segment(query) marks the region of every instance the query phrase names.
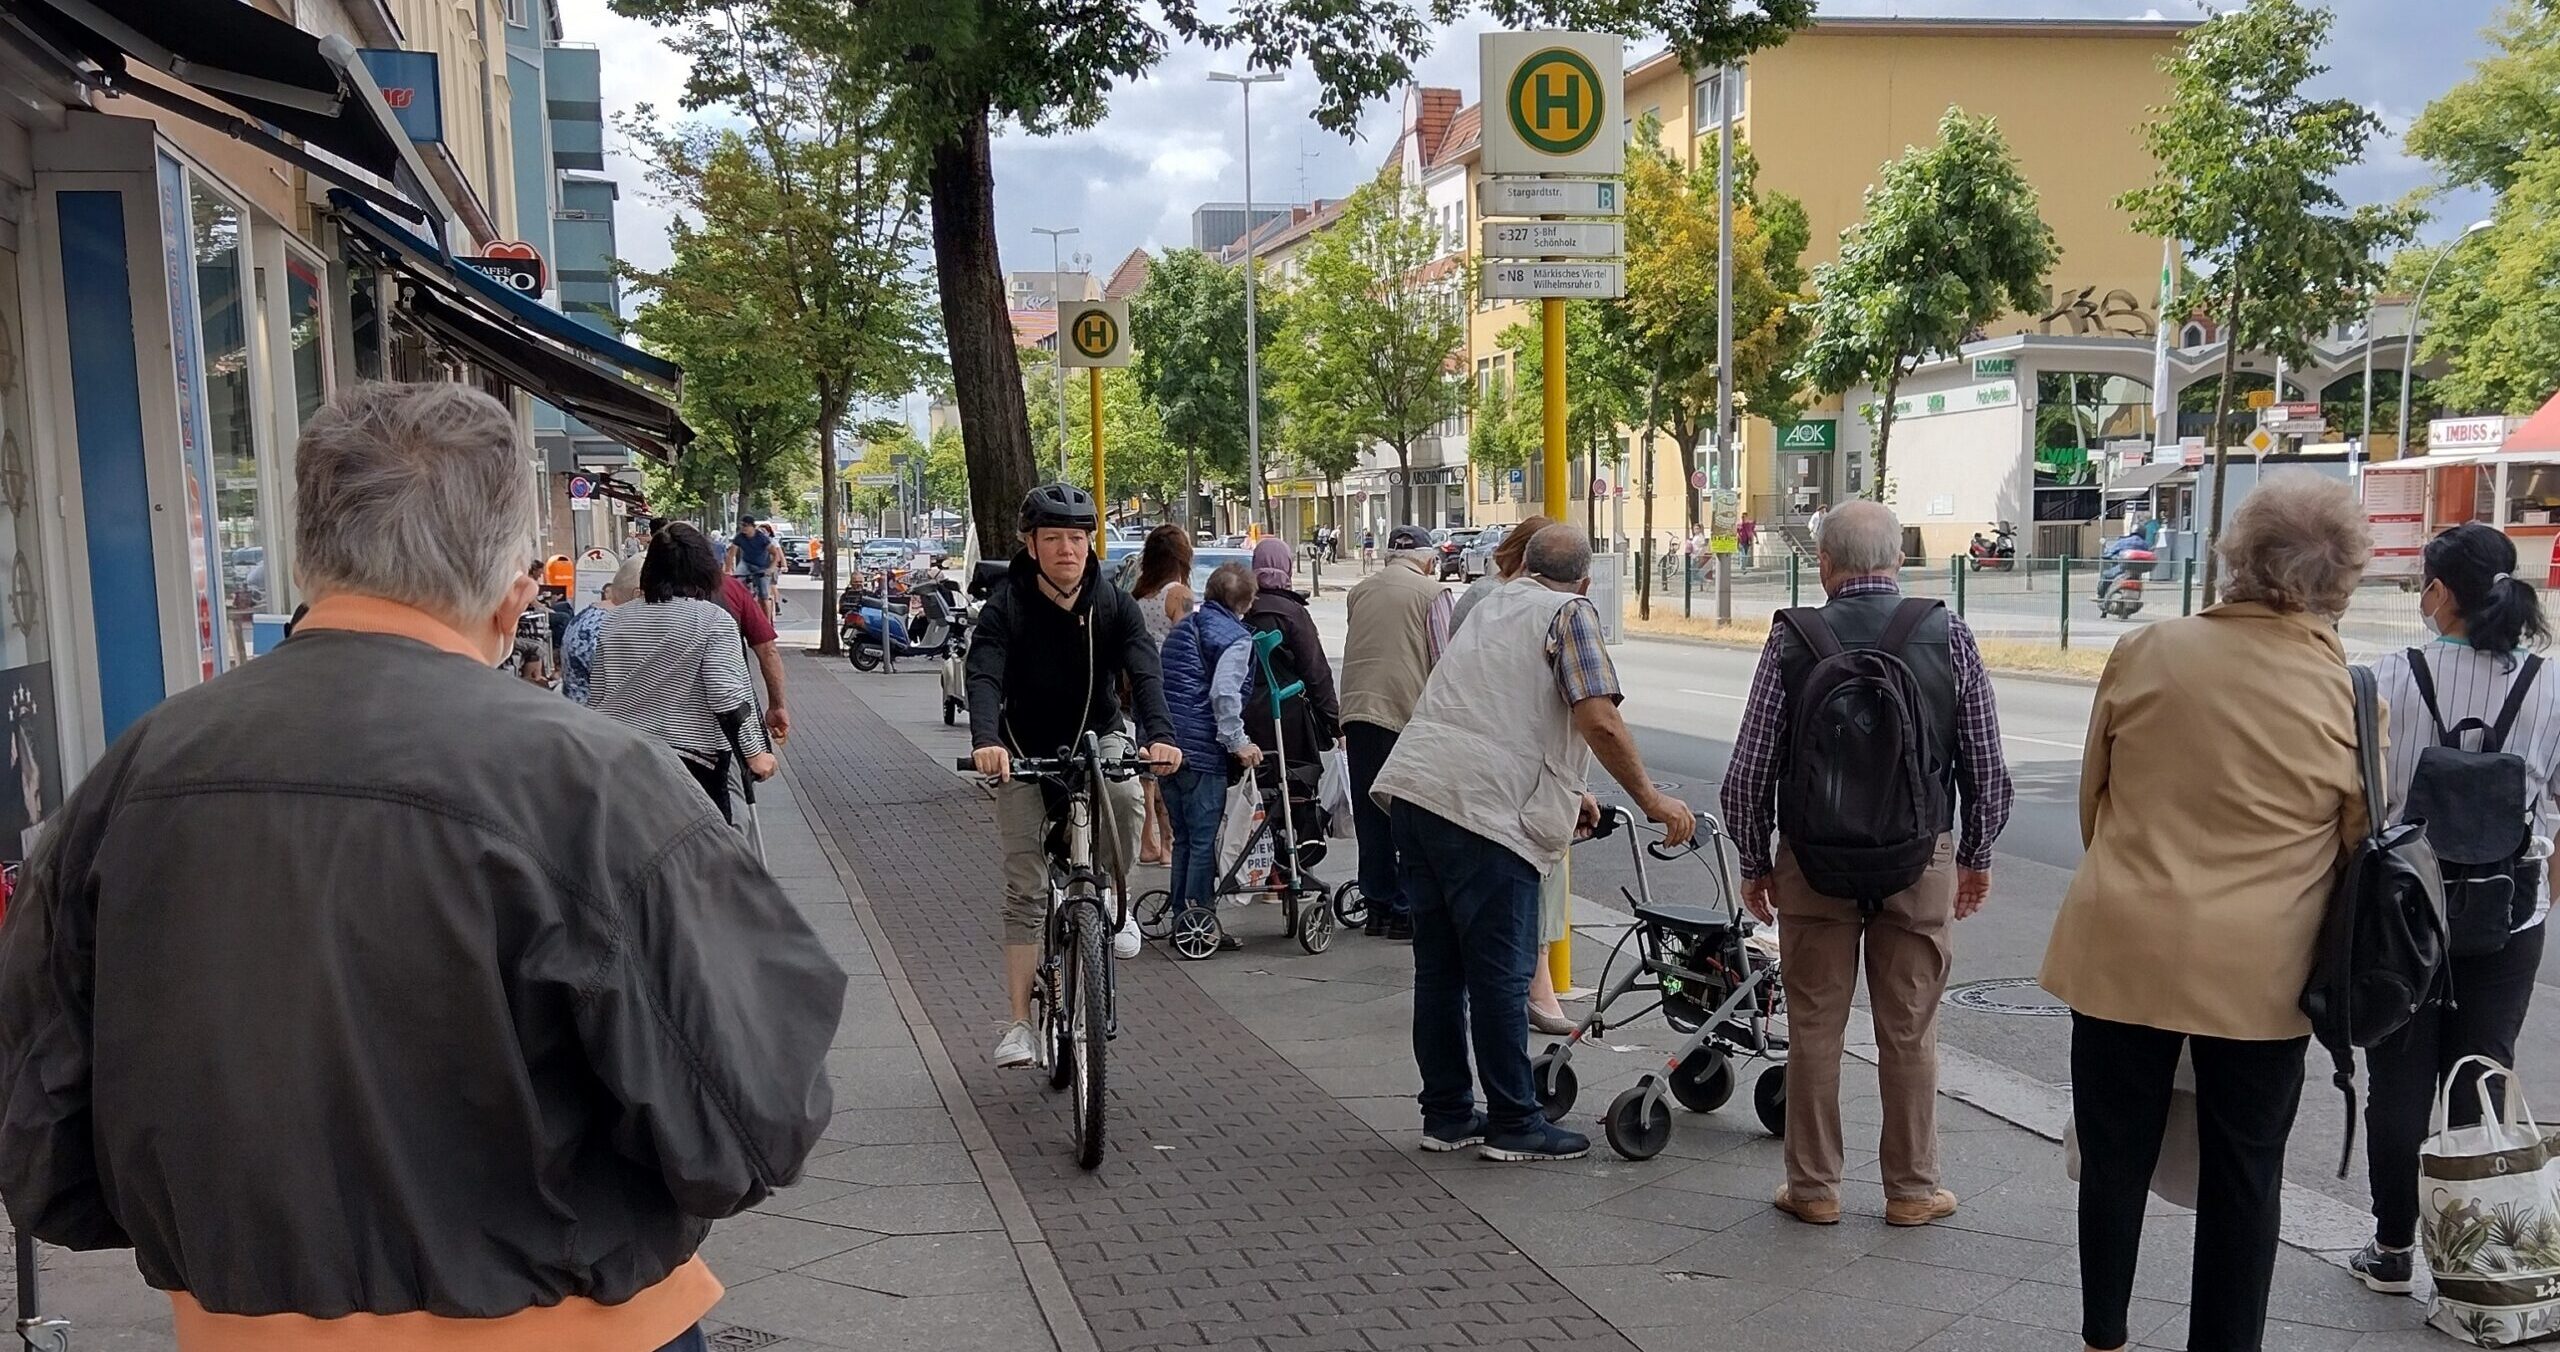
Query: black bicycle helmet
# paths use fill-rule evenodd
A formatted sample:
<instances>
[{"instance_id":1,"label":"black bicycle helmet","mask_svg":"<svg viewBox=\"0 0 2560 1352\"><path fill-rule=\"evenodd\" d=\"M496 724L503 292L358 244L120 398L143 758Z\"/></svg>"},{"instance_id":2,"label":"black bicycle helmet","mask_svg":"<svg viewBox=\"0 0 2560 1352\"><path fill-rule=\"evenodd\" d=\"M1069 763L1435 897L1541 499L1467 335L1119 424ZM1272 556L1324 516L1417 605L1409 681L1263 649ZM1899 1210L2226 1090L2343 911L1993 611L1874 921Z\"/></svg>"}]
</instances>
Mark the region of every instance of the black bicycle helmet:
<instances>
[{"instance_id":1,"label":"black bicycle helmet","mask_svg":"<svg viewBox=\"0 0 2560 1352\"><path fill-rule=\"evenodd\" d=\"M1432 548L1434 543L1428 531L1418 526L1408 524L1395 526L1388 534L1387 547L1391 552Z\"/></svg>"},{"instance_id":2,"label":"black bicycle helmet","mask_svg":"<svg viewBox=\"0 0 2560 1352\"><path fill-rule=\"evenodd\" d=\"M1066 483L1050 483L1036 488L1027 495L1020 510L1019 528L1026 533L1043 527L1094 530L1099 517L1093 499L1087 491Z\"/></svg>"}]
</instances>

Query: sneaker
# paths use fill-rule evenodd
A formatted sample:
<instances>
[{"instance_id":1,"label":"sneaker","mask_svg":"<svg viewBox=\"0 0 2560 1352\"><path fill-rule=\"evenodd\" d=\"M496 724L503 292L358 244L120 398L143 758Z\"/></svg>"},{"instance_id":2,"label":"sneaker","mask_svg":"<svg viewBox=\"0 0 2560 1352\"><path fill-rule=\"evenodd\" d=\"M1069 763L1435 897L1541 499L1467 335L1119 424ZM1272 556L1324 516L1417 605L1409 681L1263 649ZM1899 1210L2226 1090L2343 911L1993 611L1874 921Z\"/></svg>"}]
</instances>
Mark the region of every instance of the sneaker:
<instances>
[{"instance_id":1,"label":"sneaker","mask_svg":"<svg viewBox=\"0 0 2560 1352\"><path fill-rule=\"evenodd\" d=\"M1820 1200L1799 1200L1793 1195L1790 1187L1782 1184L1773 1196L1773 1205L1779 1210L1806 1224L1826 1226L1839 1223L1842 1208L1836 1198Z\"/></svg>"},{"instance_id":2,"label":"sneaker","mask_svg":"<svg viewBox=\"0 0 2560 1352\"><path fill-rule=\"evenodd\" d=\"M1581 1134L1546 1123L1534 1129L1487 1136L1480 1146L1480 1158L1493 1161L1516 1162L1551 1160L1557 1161L1581 1158L1589 1153L1589 1139Z\"/></svg>"},{"instance_id":3,"label":"sneaker","mask_svg":"<svg viewBox=\"0 0 2560 1352\"><path fill-rule=\"evenodd\" d=\"M1413 938L1413 924L1409 915L1400 915L1389 918L1383 936L1392 942L1410 942Z\"/></svg>"},{"instance_id":4,"label":"sneaker","mask_svg":"<svg viewBox=\"0 0 2560 1352\"><path fill-rule=\"evenodd\" d=\"M1926 1198L1906 1200L1888 1199L1885 1217L1888 1225L1899 1227L1918 1227L1954 1215L1958 1209L1958 1199L1950 1190L1938 1189Z\"/></svg>"},{"instance_id":5,"label":"sneaker","mask_svg":"<svg viewBox=\"0 0 2560 1352\"><path fill-rule=\"evenodd\" d=\"M1487 1136L1489 1120L1485 1114L1478 1112L1469 1121L1457 1127L1447 1128L1425 1127L1420 1147L1423 1151L1436 1153L1451 1152L1483 1144Z\"/></svg>"},{"instance_id":6,"label":"sneaker","mask_svg":"<svg viewBox=\"0 0 2560 1352\"><path fill-rule=\"evenodd\" d=\"M1013 1068L1031 1065L1037 1058L1032 1028L1028 1023L1016 1021L1010 1024L994 1049L992 1059L996 1068Z\"/></svg>"},{"instance_id":7,"label":"sneaker","mask_svg":"<svg viewBox=\"0 0 2560 1352\"><path fill-rule=\"evenodd\" d=\"M1243 946L1240 939L1232 933L1222 931L1219 939L1218 952L1232 952L1241 950Z\"/></svg>"},{"instance_id":8,"label":"sneaker","mask_svg":"<svg viewBox=\"0 0 2560 1352\"><path fill-rule=\"evenodd\" d=\"M2413 1248L2386 1249L2377 1242L2370 1242L2349 1261L2350 1270L2372 1291L2388 1294L2408 1294L2414 1290L2413 1267Z\"/></svg>"},{"instance_id":9,"label":"sneaker","mask_svg":"<svg viewBox=\"0 0 2560 1352\"><path fill-rule=\"evenodd\" d=\"M1115 957L1120 960L1134 960L1141 952L1143 937L1136 914L1133 910L1113 939L1113 949Z\"/></svg>"},{"instance_id":10,"label":"sneaker","mask_svg":"<svg viewBox=\"0 0 2560 1352\"><path fill-rule=\"evenodd\" d=\"M1362 928L1362 933L1368 937L1383 937L1387 934L1388 917L1383 908L1373 904Z\"/></svg>"}]
</instances>

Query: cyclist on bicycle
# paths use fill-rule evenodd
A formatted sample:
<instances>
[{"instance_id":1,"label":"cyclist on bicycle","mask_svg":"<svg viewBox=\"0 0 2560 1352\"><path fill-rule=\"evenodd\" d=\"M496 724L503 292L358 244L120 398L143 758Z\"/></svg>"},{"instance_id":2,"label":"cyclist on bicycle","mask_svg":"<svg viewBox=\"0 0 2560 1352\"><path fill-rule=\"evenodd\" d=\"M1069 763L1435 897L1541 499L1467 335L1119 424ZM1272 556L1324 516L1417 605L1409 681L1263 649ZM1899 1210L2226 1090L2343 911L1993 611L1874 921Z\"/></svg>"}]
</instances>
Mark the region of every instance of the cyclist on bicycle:
<instances>
[{"instance_id":1,"label":"cyclist on bicycle","mask_svg":"<svg viewBox=\"0 0 2560 1352\"><path fill-rule=\"evenodd\" d=\"M974 766L997 783L996 820L1004 851L1003 945L1011 1020L993 1054L997 1067L1027 1066L1035 1060L1030 1004L1047 912L1049 791L1042 785L1010 781L1012 756L1045 757L1070 751L1088 730L1100 733L1106 759L1130 754L1117 694L1123 676L1135 694L1133 716L1157 774L1170 774L1182 765L1163 693L1158 652L1134 600L1104 581L1091 545L1099 516L1088 492L1066 484L1048 484L1029 493L1019 515L1025 545L982 609L969 649L967 668ZM1120 876L1136 862L1136 840L1144 810L1138 783L1126 781L1094 785L1096 860L1107 876ZM1141 936L1133 912L1115 938L1116 957L1136 957Z\"/></svg>"}]
</instances>

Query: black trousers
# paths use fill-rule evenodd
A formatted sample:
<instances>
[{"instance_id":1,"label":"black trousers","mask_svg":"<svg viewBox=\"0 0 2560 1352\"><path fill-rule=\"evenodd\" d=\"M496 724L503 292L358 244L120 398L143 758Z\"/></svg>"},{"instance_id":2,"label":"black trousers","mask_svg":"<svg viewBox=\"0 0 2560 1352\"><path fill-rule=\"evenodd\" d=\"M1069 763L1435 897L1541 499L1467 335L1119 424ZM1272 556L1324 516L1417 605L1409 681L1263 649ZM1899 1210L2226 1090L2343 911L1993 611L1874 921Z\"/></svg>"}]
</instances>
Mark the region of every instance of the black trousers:
<instances>
[{"instance_id":1,"label":"black trousers","mask_svg":"<svg viewBox=\"0 0 2560 1352\"><path fill-rule=\"evenodd\" d=\"M717 754L715 762L707 765L699 761L690 753L679 755L685 766L725 818L735 824L729 790L731 753L723 751Z\"/></svg>"},{"instance_id":2,"label":"black trousers","mask_svg":"<svg viewBox=\"0 0 2560 1352\"><path fill-rule=\"evenodd\" d=\"M2511 1067L2545 943L2543 924L2515 934L2498 953L2450 961L2451 1007L2440 1004L2420 1012L2404 1030L2367 1051L2366 1147L2377 1239L2386 1246L2403 1249L2413 1244L2419 1207L2418 1153L2429 1124L2435 1095L2443 1079L2463 1057L2477 1054ZM2476 1125L2480 1119L2476 1068L2465 1072L2449 1098L2451 1126Z\"/></svg>"},{"instance_id":3,"label":"black trousers","mask_svg":"<svg viewBox=\"0 0 2560 1352\"><path fill-rule=\"evenodd\" d=\"M1382 767L1395 748L1400 734L1368 722L1355 721L1344 724L1344 740L1348 775L1352 792L1355 835L1359 848L1358 883L1374 917L1410 915L1410 905L1402 895L1388 813L1374 802L1370 791Z\"/></svg>"},{"instance_id":4,"label":"black trousers","mask_svg":"<svg viewBox=\"0 0 2560 1352\"><path fill-rule=\"evenodd\" d=\"M2285 1148L2300 1099L2308 1037L2263 1042L2210 1038L2074 1015L2071 1053L2075 1119L2082 1156L2079 1211L2085 1342L2094 1349L2114 1350L2128 1343L2127 1317L2151 1177L2158 1161L2180 1049L2191 1044L2195 1069L2199 1144L2198 1203L2188 1352L2258 1352L2277 1249Z\"/></svg>"}]
</instances>

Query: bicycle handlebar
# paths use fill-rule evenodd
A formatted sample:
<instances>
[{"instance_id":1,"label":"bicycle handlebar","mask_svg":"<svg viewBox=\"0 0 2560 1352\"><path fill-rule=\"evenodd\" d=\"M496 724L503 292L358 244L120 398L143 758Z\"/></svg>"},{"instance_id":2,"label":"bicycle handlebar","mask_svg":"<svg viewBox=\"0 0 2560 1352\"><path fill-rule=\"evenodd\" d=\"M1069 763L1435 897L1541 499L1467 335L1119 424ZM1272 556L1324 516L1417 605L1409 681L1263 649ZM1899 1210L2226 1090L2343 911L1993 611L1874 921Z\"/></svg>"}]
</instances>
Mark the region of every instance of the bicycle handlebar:
<instances>
[{"instance_id":1,"label":"bicycle handlebar","mask_svg":"<svg viewBox=\"0 0 2560 1352\"><path fill-rule=\"evenodd\" d=\"M1012 758L1008 770L1012 778L1066 780L1082 773L1089 765L1107 779L1126 780L1151 772L1156 768L1154 763L1138 756L1090 759L1080 756L1041 758ZM973 758L963 757L954 761L955 770L965 773L978 773Z\"/></svg>"}]
</instances>

